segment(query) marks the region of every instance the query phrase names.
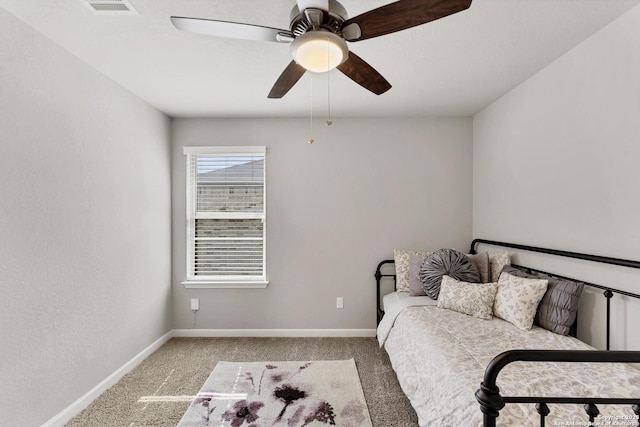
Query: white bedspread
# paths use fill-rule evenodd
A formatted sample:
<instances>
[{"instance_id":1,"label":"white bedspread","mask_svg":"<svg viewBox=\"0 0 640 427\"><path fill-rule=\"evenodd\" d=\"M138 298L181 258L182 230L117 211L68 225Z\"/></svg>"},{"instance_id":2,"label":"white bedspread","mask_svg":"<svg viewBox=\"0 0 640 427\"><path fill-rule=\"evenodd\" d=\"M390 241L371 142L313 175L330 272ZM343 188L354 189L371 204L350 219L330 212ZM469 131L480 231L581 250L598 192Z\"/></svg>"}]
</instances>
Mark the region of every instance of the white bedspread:
<instances>
[{"instance_id":1,"label":"white bedspread","mask_svg":"<svg viewBox=\"0 0 640 427\"><path fill-rule=\"evenodd\" d=\"M401 295L404 293L393 292L391 295L396 297L392 299L387 299L385 306L385 314L377 328L377 336L380 346L383 346L390 331L394 324L396 318L405 308L415 306L435 306L438 302L426 296L407 297L395 295Z\"/></svg>"},{"instance_id":2,"label":"white bedspread","mask_svg":"<svg viewBox=\"0 0 640 427\"><path fill-rule=\"evenodd\" d=\"M536 327L529 331L523 331L500 319L482 320L452 311L431 306L401 308L399 313L396 318L390 310L380 324L384 344L402 388L418 414L420 426L482 426L482 413L474 395L482 380L486 366L494 356L509 349L563 349L592 350L593 348L572 337L564 337ZM503 395L514 396L536 395L541 396L592 396L603 397L622 396L640 398L640 370L624 364L584 363L536 363L516 362L507 366L498 376L498 385ZM539 426L539 418L533 405L507 404L498 417L498 426ZM587 424L565 424L569 422L589 422L581 405L549 405L552 413L547 419L547 426ZM598 406L602 415L617 417L634 415L629 406ZM384 333L384 324L393 324L388 333Z\"/></svg>"}]
</instances>

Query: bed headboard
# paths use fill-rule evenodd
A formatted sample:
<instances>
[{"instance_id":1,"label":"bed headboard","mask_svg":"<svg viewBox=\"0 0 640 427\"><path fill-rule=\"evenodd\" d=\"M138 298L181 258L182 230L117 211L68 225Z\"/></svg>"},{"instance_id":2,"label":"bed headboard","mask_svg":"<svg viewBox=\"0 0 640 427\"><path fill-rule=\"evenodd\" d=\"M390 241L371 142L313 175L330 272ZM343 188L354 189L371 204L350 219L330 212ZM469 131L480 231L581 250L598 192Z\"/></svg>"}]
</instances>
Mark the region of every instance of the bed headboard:
<instances>
[{"instance_id":1,"label":"bed headboard","mask_svg":"<svg viewBox=\"0 0 640 427\"><path fill-rule=\"evenodd\" d=\"M544 248L489 240L483 239L474 239L471 244L470 249L470 253L475 254L477 245L480 244L485 244L528 251L548 254L558 256L578 259L608 264L640 269L640 261L637 261L601 256L581 253Z\"/></svg>"},{"instance_id":2,"label":"bed headboard","mask_svg":"<svg viewBox=\"0 0 640 427\"><path fill-rule=\"evenodd\" d=\"M484 239L474 239L471 244L469 252L475 254L478 245L483 244L557 256L626 267L636 269L640 269L640 261L631 260L581 253L545 248L531 246L497 241ZM546 274L560 279L564 279L572 281L579 281L589 287L604 290L603 294L606 299L606 349L610 350L610 329L611 309L610 300L615 294L622 295L633 298L640 299L640 295L622 290L560 275L555 273L548 272L525 266L515 265L513 266L536 272ZM384 313L381 306L381 283L384 278L393 279L394 291L396 288L396 280L395 269L392 273L390 266L394 264L394 260L388 259L380 262L376 269L375 275L377 286L377 321L379 323Z\"/></svg>"}]
</instances>

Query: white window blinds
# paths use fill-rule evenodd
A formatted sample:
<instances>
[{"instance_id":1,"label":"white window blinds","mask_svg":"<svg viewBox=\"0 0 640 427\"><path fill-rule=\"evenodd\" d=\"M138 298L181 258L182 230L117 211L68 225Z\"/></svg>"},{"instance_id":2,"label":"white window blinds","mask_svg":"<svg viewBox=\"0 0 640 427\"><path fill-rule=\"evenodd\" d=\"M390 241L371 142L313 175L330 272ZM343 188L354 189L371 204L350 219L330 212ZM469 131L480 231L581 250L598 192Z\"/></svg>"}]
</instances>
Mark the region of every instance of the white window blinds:
<instances>
[{"instance_id":1,"label":"white window blinds","mask_svg":"<svg viewBox=\"0 0 640 427\"><path fill-rule=\"evenodd\" d=\"M188 168L187 190L188 244L188 269L187 280L207 280L246 281L265 280L265 147L213 147L209 148L195 147L186 149Z\"/></svg>"}]
</instances>

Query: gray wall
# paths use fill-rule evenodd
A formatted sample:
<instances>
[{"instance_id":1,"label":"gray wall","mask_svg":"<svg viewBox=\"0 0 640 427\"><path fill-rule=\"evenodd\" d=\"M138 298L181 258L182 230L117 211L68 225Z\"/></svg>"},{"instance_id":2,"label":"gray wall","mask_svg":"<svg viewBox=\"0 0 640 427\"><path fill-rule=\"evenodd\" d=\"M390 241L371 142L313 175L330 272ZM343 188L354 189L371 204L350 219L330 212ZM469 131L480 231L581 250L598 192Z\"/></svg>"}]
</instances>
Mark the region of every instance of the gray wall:
<instances>
[{"instance_id":1,"label":"gray wall","mask_svg":"<svg viewBox=\"0 0 640 427\"><path fill-rule=\"evenodd\" d=\"M376 263L392 255L394 246L408 249L467 248L471 235L472 122L470 118L424 119L336 119L331 127L315 126L315 144L308 145L309 119L175 119L172 123L172 163L174 327L178 329L194 327L205 329L375 329L375 289L373 275ZM263 145L267 147L266 165L267 185L267 273L270 283L266 289L186 289L180 284L185 278L185 158L182 147L199 145ZM191 298L200 298L200 309L195 320L189 304ZM336 310L336 297L344 297L344 309Z\"/></svg>"},{"instance_id":2,"label":"gray wall","mask_svg":"<svg viewBox=\"0 0 640 427\"><path fill-rule=\"evenodd\" d=\"M638 213L640 209L640 170L638 166L640 153L640 38L635 36L640 28L640 7L636 7L628 13L584 42L511 92L474 116L474 155L473 236L630 259L640 259L640 239ZM538 263L582 278L640 293L640 272L621 268L614 269L574 262L559 263L536 258ZM640 306L617 297L615 315L618 326L615 339L616 348L640 348L640 335L630 334L627 327L640 322ZM597 325L581 324L581 338L603 347L602 322ZM583 308L601 310L602 306L587 294Z\"/></svg>"},{"instance_id":3,"label":"gray wall","mask_svg":"<svg viewBox=\"0 0 640 427\"><path fill-rule=\"evenodd\" d=\"M0 268L0 424L8 426L37 426L49 420L171 329L170 292L170 156L168 119L64 50L0 9Z\"/></svg>"}]
</instances>

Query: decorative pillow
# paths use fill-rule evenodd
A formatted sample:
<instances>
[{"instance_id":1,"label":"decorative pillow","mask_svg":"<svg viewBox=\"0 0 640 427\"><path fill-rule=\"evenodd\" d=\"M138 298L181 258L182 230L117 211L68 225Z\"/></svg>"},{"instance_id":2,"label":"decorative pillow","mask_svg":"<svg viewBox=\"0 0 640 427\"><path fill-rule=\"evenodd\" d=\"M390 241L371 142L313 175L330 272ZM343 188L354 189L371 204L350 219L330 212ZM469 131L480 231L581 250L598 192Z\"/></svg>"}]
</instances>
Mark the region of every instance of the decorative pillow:
<instances>
[{"instance_id":1,"label":"decorative pillow","mask_svg":"<svg viewBox=\"0 0 640 427\"><path fill-rule=\"evenodd\" d=\"M534 320L535 324L561 335L569 335L571 327L575 321L581 295L584 287L583 283L560 279L553 278L541 273L540 278L548 280L548 288L540 303L536 317Z\"/></svg>"},{"instance_id":2,"label":"decorative pillow","mask_svg":"<svg viewBox=\"0 0 640 427\"><path fill-rule=\"evenodd\" d=\"M500 253L489 254L489 262L491 274L490 282L497 282L503 267L506 265L510 265L511 263L508 251L498 252Z\"/></svg>"},{"instance_id":3,"label":"decorative pillow","mask_svg":"<svg viewBox=\"0 0 640 427\"><path fill-rule=\"evenodd\" d=\"M431 252L426 252L418 254L413 253L409 254L409 289L410 296L425 296L424 290L422 288L422 284L419 278L419 272L422 265L427 256L431 254Z\"/></svg>"},{"instance_id":4,"label":"decorative pillow","mask_svg":"<svg viewBox=\"0 0 640 427\"><path fill-rule=\"evenodd\" d=\"M505 272L514 276L533 279L539 279L539 277L534 273L529 273L523 269L511 265L507 265L502 268L502 272Z\"/></svg>"},{"instance_id":5,"label":"decorative pillow","mask_svg":"<svg viewBox=\"0 0 640 427\"><path fill-rule=\"evenodd\" d=\"M584 287L583 283L562 279L554 278L545 274L530 274L512 266L505 266L502 271L516 276L548 280L548 287L540 303L534 320L534 324L548 330L561 335L568 335L572 326L575 321L581 295Z\"/></svg>"},{"instance_id":6,"label":"decorative pillow","mask_svg":"<svg viewBox=\"0 0 640 427\"><path fill-rule=\"evenodd\" d=\"M492 317L492 309L497 289L497 283L470 283L459 281L449 276L445 275L442 279L437 305L438 307L452 310L482 319L490 320Z\"/></svg>"},{"instance_id":7,"label":"decorative pillow","mask_svg":"<svg viewBox=\"0 0 640 427\"><path fill-rule=\"evenodd\" d=\"M501 272L498 282L498 289L495 298L493 309L493 314L513 324L520 329L527 330L531 329L538 306L547 289L548 283L547 279L531 279L514 276L506 272Z\"/></svg>"},{"instance_id":8,"label":"decorative pillow","mask_svg":"<svg viewBox=\"0 0 640 427\"><path fill-rule=\"evenodd\" d=\"M479 271L481 278L481 283L489 283L491 278L490 274L489 257L488 252L477 254L466 254Z\"/></svg>"},{"instance_id":9,"label":"decorative pillow","mask_svg":"<svg viewBox=\"0 0 640 427\"><path fill-rule=\"evenodd\" d=\"M403 250L395 249L394 252L394 259L396 271L396 290L399 292L410 292L410 259L412 255L423 260L432 252Z\"/></svg>"},{"instance_id":10,"label":"decorative pillow","mask_svg":"<svg viewBox=\"0 0 640 427\"><path fill-rule=\"evenodd\" d=\"M427 257L421 267L419 273L419 277L425 294L433 299L437 299L443 275L447 275L459 280L467 282L476 283L480 281L480 274L478 270L466 255L455 250L451 249L439 249Z\"/></svg>"}]
</instances>

